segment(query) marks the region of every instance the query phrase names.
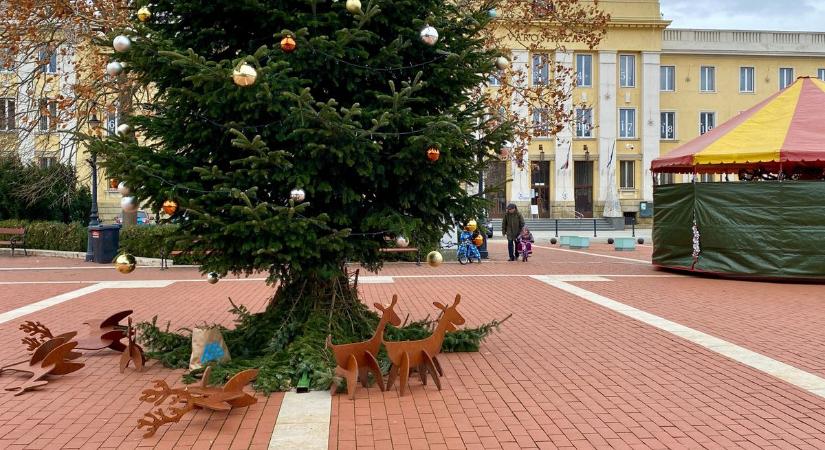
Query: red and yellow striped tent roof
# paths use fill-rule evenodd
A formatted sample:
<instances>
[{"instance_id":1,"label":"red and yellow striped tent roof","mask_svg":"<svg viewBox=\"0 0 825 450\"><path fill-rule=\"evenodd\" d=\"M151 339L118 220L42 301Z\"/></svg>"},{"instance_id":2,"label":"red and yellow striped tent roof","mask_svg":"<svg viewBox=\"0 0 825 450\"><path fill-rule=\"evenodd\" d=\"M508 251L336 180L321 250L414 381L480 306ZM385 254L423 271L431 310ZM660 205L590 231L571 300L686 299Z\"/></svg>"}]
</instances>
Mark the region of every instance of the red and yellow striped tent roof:
<instances>
[{"instance_id":1,"label":"red and yellow striped tent roof","mask_svg":"<svg viewBox=\"0 0 825 450\"><path fill-rule=\"evenodd\" d=\"M782 164L789 167L800 164L807 166L825 167L825 82L809 77L801 77L791 85L707 133L677 148L666 155L652 161L652 171L681 173L723 171L727 172L744 168L762 167L766 169L777 170Z\"/></svg>"}]
</instances>

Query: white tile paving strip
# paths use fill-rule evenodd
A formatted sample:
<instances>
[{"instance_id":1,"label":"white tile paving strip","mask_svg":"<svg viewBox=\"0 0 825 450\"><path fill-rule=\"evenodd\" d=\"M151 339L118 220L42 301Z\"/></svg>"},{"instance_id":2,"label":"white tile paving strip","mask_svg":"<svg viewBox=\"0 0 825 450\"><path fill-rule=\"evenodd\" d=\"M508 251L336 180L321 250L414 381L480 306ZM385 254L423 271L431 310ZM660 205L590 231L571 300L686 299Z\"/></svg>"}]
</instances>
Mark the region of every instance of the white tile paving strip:
<instances>
[{"instance_id":1,"label":"white tile paving strip","mask_svg":"<svg viewBox=\"0 0 825 450\"><path fill-rule=\"evenodd\" d=\"M645 260L623 257L600 254L582 251L573 250L565 249L554 247L550 247L535 245L533 245L533 248L538 248L551 250L565 252L581 254L605 258L612 259L627 261L637 263L651 264L651 260Z\"/></svg>"},{"instance_id":2,"label":"white tile paving strip","mask_svg":"<svg viewBox=\"0 0 825 450\"><path fill-rule=\"evenodd\" d=\"M331 397L328 390L298 394L294 392L287 392L284 396L269 445L269 450L295 449L308 450L324 450L328 448L331 413Z\"/></svg>"},{"instance_id":3,"label":"white tile paving strip","mask_svg":"<svg viewBox=\"0 0 825 450\"><path fill-rule=\"evenodd\" d=\"M619 302L571 284L553 277L543 276L531 276L535 279L581 298L682 338L742 364L763 372L821 397L825 397L825 378L813 374L724 340Z\"/></svg>"},{"instance_id":4,"label":"white tile paving strip","mask_svg":"<svg viewBox=\"0 0 825 450\"><path fill-rule=\"evenodd\" d=\"M109 281L99 283L52 297L9 311L0 314L0 324L13 320L22 316L48 308L92 293L106 289L159 288L166 287L173 283L168 280L133 280L131 281Z\"/></svg>"}]
</instances>

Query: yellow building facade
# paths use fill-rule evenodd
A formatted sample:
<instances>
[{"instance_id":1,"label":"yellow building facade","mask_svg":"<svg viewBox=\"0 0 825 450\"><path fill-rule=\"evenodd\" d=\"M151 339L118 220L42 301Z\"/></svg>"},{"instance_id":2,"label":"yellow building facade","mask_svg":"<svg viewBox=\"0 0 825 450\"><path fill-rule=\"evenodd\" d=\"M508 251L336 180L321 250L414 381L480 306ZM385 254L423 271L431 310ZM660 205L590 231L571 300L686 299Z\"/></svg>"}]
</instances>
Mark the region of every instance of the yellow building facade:
<instances>
[{"instance_id":1,"label":"yellow building facade","mask_svg":"<svg viewBox=\"0 0 825 450\"><path fill-rule=\"evenodd\" d=\"M504 191L489 195L493 203L491 216L501 215L505 203L516 202L523 214L543 218L605 217L639 217L641 202L652 202L654 183L690 181L688 176L667 176L655 181L649 169L652 160L709 130L771 95L801 76L825 78L825 33L761 31L670 29L657 0L625 0L599 2L611 16L606 38L593 50L572 45L563 53L540 49L532 53L514 46L511 50L512 70L529 72L528 82L534 80L534 72L544 70L536 53L551 53L554 61L576 70L577 82L569 108L578 110L575 115L580 119L555 136L533 135L523 169L510 162L495 163L486 173L486 186L505 185ZM540 129L541 116L534 113L529 119ZM713 176L705 176L698 181L713 181ZM518 114L532 114L522 109Z\"/></svg>"}]
</instances>

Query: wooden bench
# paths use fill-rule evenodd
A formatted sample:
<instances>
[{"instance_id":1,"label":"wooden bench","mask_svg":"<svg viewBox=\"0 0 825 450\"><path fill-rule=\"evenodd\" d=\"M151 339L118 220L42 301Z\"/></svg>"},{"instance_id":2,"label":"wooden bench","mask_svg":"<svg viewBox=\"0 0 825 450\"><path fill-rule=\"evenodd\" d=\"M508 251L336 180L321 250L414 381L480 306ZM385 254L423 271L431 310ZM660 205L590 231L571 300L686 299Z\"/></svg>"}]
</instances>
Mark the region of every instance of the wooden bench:
<instances>
[{"instance_id":1,"label":"wooden bench","mask_svg":"<svg viewBox=\"0 0 825 450\"><path fill-rule=\"evenodd\" d=\"M25 228L19 227L21 228L0 228L0 236L11 236L6 240L0 240L0 245L7 245L11 247L12 255L14 257L15 249L19 247L24 250L24 255L27 255L25 240Z\"/></svg>"},{"instance_id":2,"label":"wooden bench","mask_svg":"<svg viewBox=\"0 0 825 450\"><path fill-rule=\"evenodd\" d=\"M421 257L419 248L415 247L403 247L405 248L397 247L391 248L383 248L379 249L379 252L384 253L394 253L415 252L417 255L417 261L416 263L419 267L421 264Z\"/></svg>"},{"instance_id":3,"label":"wooden bench","mask_svg":"<svg viewBox=\"0 0 825 450\"><path fill-rule=\"evenodd\" d=\"M614 249L617 251L634 251L636 248L636 242L635 238L620 237L614 239Z\"/></svg>"},{"instance_id":4,"label":"wooden bench","mask_svg":"<svg viewBox=\"0 0 825 450\"><path fill-rule=\"evenodd\" d=\"M181 250L173 250L165 254L162 254L161 261L161 270L167 269L169 268L168 264L168 260L172 259L177 256L178 256L185 252ZM207 255L213 251L211 250L207 250L203 253Z\"/></svg>"}]
</instances>

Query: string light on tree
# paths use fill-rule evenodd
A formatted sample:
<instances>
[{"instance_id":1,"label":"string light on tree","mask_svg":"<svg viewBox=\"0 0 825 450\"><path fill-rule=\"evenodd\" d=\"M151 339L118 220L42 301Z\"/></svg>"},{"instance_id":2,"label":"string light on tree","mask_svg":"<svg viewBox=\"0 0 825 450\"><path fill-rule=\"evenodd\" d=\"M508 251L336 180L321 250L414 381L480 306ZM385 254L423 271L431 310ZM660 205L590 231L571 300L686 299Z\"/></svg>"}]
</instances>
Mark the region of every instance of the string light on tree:
<instances>
[{"instance_id":1,"label":"string light on tree","mask_svg":"<svg viewBox=\"0 0 825 450\"><path fill-rule=\"evenodd\" d=\"M429 160L433 162L437 161L440 157L440 151L436 146L432 146L428 148L427 152L427 156Z\"/></svg>"},{"instance_id":2,"label":"string light on tree","mask_svg":"<svg viewBox=\"0 0 825 450\"><path fill-rule=\"evenodd\" d=\"M106 71L109 76L115 77L122 73L123 69L123 65L117 61L113 61L108 63L106 67Z\"/></svg>"},{"instance_id":3,"label":"string light on tree","mask_svg":"<svg viewBox=\"0 0 825 450\"><path fill-rule=\"evenodd\" d=\"M115 267L117 271L123 274L128 274L134 271L136 267L136 260L133 255L124 253L117 256L115 260Z\"/></svg>"},{"instance_id":4,"label":"string light on tree","mask_svg":"<svg viewBox=\"0 0 825 450\"><path fill-rule=\"evenodd\" d=\"M303 202L304 200L306 195L304 190L302 189L293 189L290 193L290 199L296 202Z\"/></svg>"},{"instance_id":5,"label":"string light on tree","mask_svg":"<svg viewBox=\"0 0 825 450\"><path fill-rule=\"evenodd\" d=\"M250 86L254 84L257 78L257 71L250 65L244 62L239 66L233 70L232 78L234 83L239 86L244 87Z\"/></svg>"},{"instance_id":6,"label":"string light on tree","mask_svg":"<svg viewBox=\"0 0 825 450\"><path fill-rule=\"evenodd\" d=\"M422 42L430 46L435 45L439 38L438 32L433 26L427 25L420 31L420 37Z\"/></svg>"},{"instance_id":7,"label":"string light on tree","mask_svg":"<svg viewBox=\"0 0 825 450\"><path fill-rule=\"evenodd\" d=\"M133 196L124 196L121 200L121 206L122 210L126 213L135 213L138 208L137 199Z\"/></svg>"},{"instance_id":8,"label":"string light on tree","mask_svg":"<svg viewBox=\"0 0 825 450\"><path fill-rule=\"evenodd\" d=\"M142 7L138 10L137 15L138 19L142 22L146 22L152 15L151 11L147 8L146 6Z\"/></svg>"},{"instance_id":9,"label":"string light on tree","mask_svg":"<svg viewBox=\"0 0 825 450\"><path fill-rule=\"evenodd\" d=\"M209 284L217 284L220 278L219 275L215 272L209 272L207 275L207 280Z\"/></svg>"},{"instance_id":10,"label":"string light on tree","mask_svg":"<svg viewBox=\"0 0 825 450\"><path fill-rule=\"evenodd\" d=\"M178 203L173 200L165 200L162 206L163 211L164 211L167 215L172 216L175 214L178 208Z\"/></svg>"},{"instance_id":11,"label":"string light on tree","mask_svg":"<svg viewBox=\"0 0 825 450\"><path fill-rule=\"evenodd\" d=\"M131 40L127 36L123 35L119 35L113 39L113 48L118 52L128 52L131 48Z\"/></svg>"},{"instance_id":12,"label":"string light on tree","mask_svg":"<svg viewBox=\"0 0 825 450\"><path fill-rule=\"evenodd\" d=\"M360 0L347 0L346 3L346 7L347 11L353 14L357 14L362 12Z\"/></svg>"},{"instance_id":13,"label":"string light on tree","mask_svg":"<svg viewBox=\"0 0 825 450\"><path fill-rule=\"evenodd\" d=\"M290 35L286 35L288 36L283 37L280 44L281 49L286 53L290 53L294 51L297 45L295 39Z\"/></svg>"}]
</instances>

